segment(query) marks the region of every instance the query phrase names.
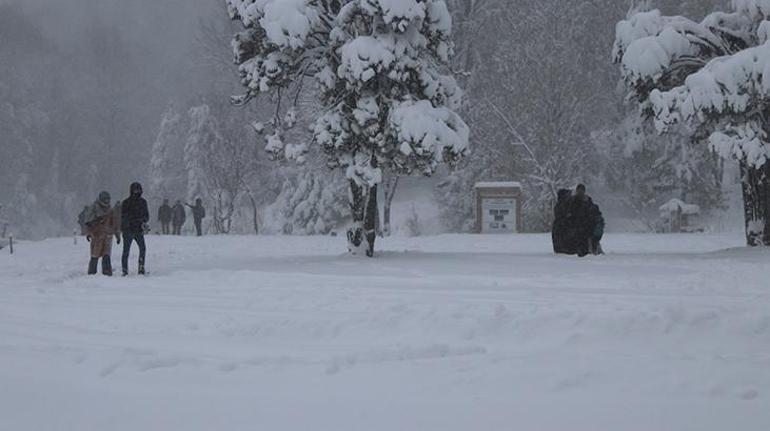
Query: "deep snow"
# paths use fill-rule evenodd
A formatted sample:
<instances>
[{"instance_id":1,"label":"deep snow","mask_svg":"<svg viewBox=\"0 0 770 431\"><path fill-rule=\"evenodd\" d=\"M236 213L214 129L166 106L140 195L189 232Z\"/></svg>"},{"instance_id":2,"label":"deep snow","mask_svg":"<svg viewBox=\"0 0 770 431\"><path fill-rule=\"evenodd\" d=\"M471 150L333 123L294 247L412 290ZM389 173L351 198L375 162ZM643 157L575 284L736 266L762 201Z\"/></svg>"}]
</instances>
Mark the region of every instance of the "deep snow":
<instances>
[{"instance_id":1,"label":"deep snow","mask_svg":"<svg viewBox=\"0 0 770 431\"><path fill-rule=\"evenodd\" d=\"M604 242L608 256L583 259L551 256L547 236L444 236L380 241L381 254L373 260L343 256L344 239L327 237L149 237L149 277L111 278L84 276L88 247L66 238L19 244L13 257L0 249L0 428L11 430L588 430L768 430L770 422L770 251L741 249L741 235L609 235Z\"/></svg>"}]
</instances>

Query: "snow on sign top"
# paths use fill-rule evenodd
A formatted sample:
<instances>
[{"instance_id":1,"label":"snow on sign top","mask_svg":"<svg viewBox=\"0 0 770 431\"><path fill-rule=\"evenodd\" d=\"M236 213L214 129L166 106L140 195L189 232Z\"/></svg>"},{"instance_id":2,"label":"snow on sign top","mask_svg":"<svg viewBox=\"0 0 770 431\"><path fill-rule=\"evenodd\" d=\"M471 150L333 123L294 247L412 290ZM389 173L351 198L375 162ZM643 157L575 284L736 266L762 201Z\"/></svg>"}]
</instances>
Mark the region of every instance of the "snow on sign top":
<instances>
[{"instance_id":1,"label":"snow on sign top","mask_svg":"<svg viewBox=\"0 0 770 431\"><path fill-rule=\"evenodd\" d=\"M479 188L521 188L521 183L517 182L479 182L475 184L474 188L478 189Z\"/></svg>"}]
</instances>

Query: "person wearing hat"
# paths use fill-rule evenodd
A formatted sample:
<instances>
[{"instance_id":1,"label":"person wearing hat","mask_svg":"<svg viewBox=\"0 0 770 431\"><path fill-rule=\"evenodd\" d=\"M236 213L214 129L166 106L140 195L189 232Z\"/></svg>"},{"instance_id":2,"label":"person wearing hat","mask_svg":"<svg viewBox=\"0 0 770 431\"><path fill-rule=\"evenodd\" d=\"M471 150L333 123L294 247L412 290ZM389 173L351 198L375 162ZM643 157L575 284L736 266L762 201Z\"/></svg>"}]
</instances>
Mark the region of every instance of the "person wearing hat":
<instances>
[{"instance_id":1,"label":"person wearing hat","mask_svg":"<svg viewBox=\"0 0 770 431\"><path fill-rule=\"evenodd\" d=\"M104 191L99 194L98 198L88 210L84 216L84 221L86 238L90 245L91 258L88 267L88 275L97 274L98 260L102 258L102 273L107 276L113 276L111 261L112 239L114 235L119 245L120 243L120 228L118 215L114 208L110 205L111 198L108 192Z\"/></svg>"},{"instance_id":2,"label":"person wearing hat","mask_svg":"<svg viewBox=\"0 0 770 431\"><path fill-rule=\"evenodd\" d=\"M149 230L148 222L149 220L149 213L146 200L142 196L143 191L140 183L135 182L130 185L130 196L121 203L121 229L123 237L123 250L121 262L122 272L123 276L128 275L128 263L131 245L135 241L139 248L138 272L140 275L145 274L145 266L146 246L144 236Z\"/></svg>"}]
</instances>

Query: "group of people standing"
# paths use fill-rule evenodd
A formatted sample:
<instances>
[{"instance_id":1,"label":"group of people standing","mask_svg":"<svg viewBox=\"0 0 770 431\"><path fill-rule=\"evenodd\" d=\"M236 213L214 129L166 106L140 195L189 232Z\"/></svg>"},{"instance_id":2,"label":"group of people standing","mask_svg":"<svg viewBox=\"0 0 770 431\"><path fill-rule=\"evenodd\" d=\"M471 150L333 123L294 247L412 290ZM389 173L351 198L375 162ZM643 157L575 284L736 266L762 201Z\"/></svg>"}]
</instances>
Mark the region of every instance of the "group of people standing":
<instances>
[{"instance_id":1,"label":"group of people standing","mask_svg":"<svg viewBox=\"0 0 770 431\"><path fill-rule=\"evenodd\" d=\"M586 193L586 189L583 184L579 184L574 191L563 189L558 191L558 197L554 212L554 222L552 232L553 249L555 253L562 254L577 255L581 257L591 254L604 254L600 243L604 233L605 223L603 216L599 208Z\"/></svg>"},{"instance_id":2,"label":"group of people standing","mask_svg":"<svg viewBox=\"0 0 770 431\"><path fill-rule=\"evenodd\" d=\"M163 204L159 207L157 216L158 220L161 225L161 234L166 235L172 234L175 235L181 235L181 231L187 219L185 209L181 201L177 200L173 206L170 206L168 199L164 199ZM202 222L206 215L205 210L202 204L202 199L197 198L194 205L186 203L184 204L191 208L192 214L197 236L202 236Z\"/></svg>"},{"instance_id":3,"label":"group of people standing","mask_svg":"<svg viewBox=\"0 0 770 431\"><path fill-rule=\"evenodd\" d=\"M146 273L145 268L146 246L145 237L150 231L149 223L150 217L147 203L143 196L142 184L135 182L130 185L129 197L112 205L110 194L103 190L93 204L84 208L78 218L81 230L90 244L90 259L88 267L88 275L97 273L100 258L103 275L113 276L111 257L113 236L118 244L123 243L121 262L122 275L127 276L129 272L129 261L131 246L135 241L139 249L138 274L142 275ZM158 214L164 234L168 234L168 225L173 222L175 234L179 235L186 218L184 208L179 201L172 209L166 199ZM201 224L205 214L201 199L197 199L195 205L189 205L192 209L198 236L202 235ZM177 213L181 209L181 223Z\"/></svg>"}]
</instances>

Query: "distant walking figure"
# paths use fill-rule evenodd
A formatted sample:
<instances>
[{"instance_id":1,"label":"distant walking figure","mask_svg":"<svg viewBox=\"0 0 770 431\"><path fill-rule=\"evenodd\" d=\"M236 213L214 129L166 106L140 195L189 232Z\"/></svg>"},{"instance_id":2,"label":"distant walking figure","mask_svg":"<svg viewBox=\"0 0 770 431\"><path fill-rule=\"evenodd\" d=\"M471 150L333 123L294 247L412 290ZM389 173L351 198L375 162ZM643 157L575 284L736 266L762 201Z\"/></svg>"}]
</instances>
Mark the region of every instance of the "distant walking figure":
<instances>
[{"instance_id":1,"label":"distant walking figure","mask_svg":"<svg viewBox=\"0 0 770 431\"><path fill-rule=\"evenodd\" d=\"M119 217L117 211L110 204L111 198L109 192L103 191L91 207L88 207L83 216L83 221L86 237L90 244L90 261L88 267L88 275L97 274L98 260L102 258L102 273L107 276L113 276L111 261L112 239L114 235L119 245L120 243L120 234Z\"/></svg>"},{"instance_id":2,"label":"distant walking figure","mask_svg":"<svg viewBox=\"0 0 770 431\"><path fill-rule=\"evenodd\" d=\"M172 209L169 204L168 199L164 199L163 204L159 207L158 212L158 220L161 225L163 235L167 235L171 233L170 230L170 226L172 219Z\"/></svg>"},{"instance_id":3,"label":"distant walking figure","mask_svg":"<svg viewBox=\"0 0 770 431\"><path fill-rule=\"evenodd\" d=\"M186 221L186 216L185 209L181 202L178 199L172 209L172 217L173 235L181 235L181 230Z\"/></svg>"},{"instance_id":4,"label":"distant walking figure","mask_svg":"<svg viewBox=\"0 0 770 431\"><path fill-rule=\"evenodd\" d=\"M205 209L202 205L202 199L197 198L194 207L193 205L187 204L192 210L193 217L196 230L197 236L202 236L202 221L205 216Z\"/></svg>"},{"instance_id":5,"label":"distant walking figure","mask_svg":"<svg viewBox=\"0 0 770 431\"><path fill-rule=\"evenodd\" d=\"M121 263L123 276L128 275L128 261L132 242L135 240L139 248L138 273L145 274L145 267L146 247L144 235L148 229L149 214L146 200L142 196L143 191L141 185L137 182L131 184L130 189L130 196L122 202L121 219L121 227L123 238L123 250Z\"/></svg>"}]
</instances>

